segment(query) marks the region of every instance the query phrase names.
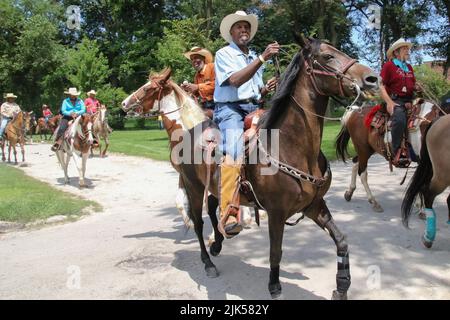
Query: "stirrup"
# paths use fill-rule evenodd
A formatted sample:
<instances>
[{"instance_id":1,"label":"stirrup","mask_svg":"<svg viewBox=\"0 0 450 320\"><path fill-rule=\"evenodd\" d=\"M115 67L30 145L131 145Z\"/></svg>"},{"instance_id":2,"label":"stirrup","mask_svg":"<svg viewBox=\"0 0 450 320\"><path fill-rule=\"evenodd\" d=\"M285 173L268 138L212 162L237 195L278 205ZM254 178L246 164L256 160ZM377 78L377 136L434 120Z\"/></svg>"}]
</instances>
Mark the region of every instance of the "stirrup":
<instances>
[{"instance_id":1,"label":"stirrup","mask_svg":"<svg viewBox=\"0 0 450 320\"><path fill-rule=\"evenodd\" d=\"M55 152L59 151L61 148L61 144L57 143L55 143L51 148L52 151Z\"/></svg>"},{"instance_id":2,"label":"stirrup","mask_svg":"<svg viewBox=\"0 0 450 320\"><path fill-rule=\"evenodd\" d=\"M236 205L229 204L226 209L226 211L224 217L219 220L218 226L219 230L225 238L230 239L239 234L243 229L243 228L239 221L240 212L239 207L234 206ZM228 219L230 215L234 215L237 221L237 222L231 224L225 225L225 224Z\"/></svg>"}]
</instances>

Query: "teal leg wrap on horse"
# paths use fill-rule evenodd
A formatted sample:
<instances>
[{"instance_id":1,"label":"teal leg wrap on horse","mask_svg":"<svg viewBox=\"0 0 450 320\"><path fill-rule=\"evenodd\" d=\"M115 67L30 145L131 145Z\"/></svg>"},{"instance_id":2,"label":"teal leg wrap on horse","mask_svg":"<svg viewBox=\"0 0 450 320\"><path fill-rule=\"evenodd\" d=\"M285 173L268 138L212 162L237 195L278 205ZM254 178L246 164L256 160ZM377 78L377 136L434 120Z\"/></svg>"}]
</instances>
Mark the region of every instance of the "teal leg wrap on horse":
<instances>
[{"instance_id":1,"label":"teal leg wrap on horse","mask_svg":"<svg viewBox=\"0 0 450 320\"><path fill-rule=\"evenodd\" d=\"M430 241L431 242L435 240L436 232L436 215L434 209L425 208L426 220L426 228L424 236L426 240Z\"/></svg>"}]
</instances>

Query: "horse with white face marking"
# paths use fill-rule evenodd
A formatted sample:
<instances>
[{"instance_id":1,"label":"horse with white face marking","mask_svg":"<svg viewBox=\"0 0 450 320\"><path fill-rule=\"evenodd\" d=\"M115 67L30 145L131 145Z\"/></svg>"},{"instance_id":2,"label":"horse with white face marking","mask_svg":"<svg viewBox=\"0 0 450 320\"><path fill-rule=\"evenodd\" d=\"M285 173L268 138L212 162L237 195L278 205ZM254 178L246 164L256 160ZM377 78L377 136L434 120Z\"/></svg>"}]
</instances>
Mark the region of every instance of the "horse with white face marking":
<instances>
[{"instance_id":1,"label":"horse with white face marking","mask_svg":"<svg viewBox=\"0 0 450 320\"><path fill-rule=\"evenodd\" d=\"M69 127L64 135L64 139L60 149L56 153L58 159L64 172L65 183L69 183L68 170L68 166L71 158L73 158L76 167L79 173L79 187L86 187L85 178L86 165L90 148L93 142L92 125L93 127L91 115L84 114L77 117Z\"/></svg>"}]
</instances>

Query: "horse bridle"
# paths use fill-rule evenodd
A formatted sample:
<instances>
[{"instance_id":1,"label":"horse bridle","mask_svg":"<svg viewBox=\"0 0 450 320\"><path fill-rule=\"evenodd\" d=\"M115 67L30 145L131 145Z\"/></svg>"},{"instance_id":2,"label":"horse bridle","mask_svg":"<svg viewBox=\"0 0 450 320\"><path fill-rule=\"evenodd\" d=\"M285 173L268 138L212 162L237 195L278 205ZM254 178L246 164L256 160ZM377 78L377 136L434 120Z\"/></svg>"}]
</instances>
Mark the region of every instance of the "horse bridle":
<instances>
[{"instance_id":1,"label":"horse bridle","mask_svg":"<svg viewBox=\"0 0 450 320\"><path fill-rule=\"evenodd\" d=\"M185 101L182 103L180 107L174 110L167 112L161 112L161 99L164 88L158 81L153 82L155 83L158 89L158 99L157 97L158 103L158 108L157 112L162 116L166 116L167 115L178 111L184 107ZM144 94L148 89L146 89L144 85L143 87L138 90L135 92L133 92L132 97L134 97L136 101L135 105L130 109L135 111L138 107L142 107L142 101L138 98L137 94L140 90L144 90Z\"/></svg>"},{"instance_id":2,"label":"horse bridle","mask_svg":"<svg viewBox=\"0 0 450 320\"><path fill-rule=\"evenodd\" d=\"M344 91L343 80L345 79L349 80L354 84L350 86L350 89L355 89L356 79L350 77L345 74L357 61L356 59L350 59L342 68L338 69L323 65L315 59L311 62L308 63L308 59L305 59L305 68L306 72L309 76L315 90L321 95L326 95L318 88L316 79L315 75L331 76L337 79L339 83L339 87L341 96L345 96ZM319 66L322 70L315 69L314 66L315 65Z\"/></svg>"}]
</instances>

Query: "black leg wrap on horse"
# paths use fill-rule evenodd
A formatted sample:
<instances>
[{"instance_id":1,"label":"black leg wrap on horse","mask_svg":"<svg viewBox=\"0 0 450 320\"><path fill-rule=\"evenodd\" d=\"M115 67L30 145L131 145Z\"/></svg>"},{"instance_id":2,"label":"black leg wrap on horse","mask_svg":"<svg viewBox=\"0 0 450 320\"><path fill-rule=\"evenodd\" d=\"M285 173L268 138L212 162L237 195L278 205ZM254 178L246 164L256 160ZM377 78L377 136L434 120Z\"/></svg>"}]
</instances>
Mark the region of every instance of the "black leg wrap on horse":
<instances>
[{"instance_id":1,"label":"black leg wrap on horse","mask_svg":"<svg viewBox=\"0 0 450 320\"><path fill-rule=\"evenodd\" d=\"M278 265L277 267L271 268L270 275L270 280L268 286L269 291L273 299L279 298L281 295L281 291L282 291L280 282L279 281L279 271L280 269Z\"/></svg>"},{"instance_id":2,"label":"black leg wrap on horse","mask_svg":"<svg viewBox=\"0 0 450 320\"><path fill-rule=\"evenodd\" d=\"M347 292L351 284L350 266L349 261L349 255L347 251L345 254L342 254L338 253L337 258L337 273L336 278L337 288L338 292L342 293Z\"/></svg>"},{"instance_id":3,"label":"black leg wrap on horse","mask_svg":"<svg viewBox=\"0 0 450 320\"><path fill-rule=\"evenodd\" d=\"M332 219L331 219L326 223L325 227L329 232L336 244L337 248L337 273L336 277L337 287L338 292L343 293L347 292L351 284L350 265L349 261L349 257L348 246L345 237L337 228Z\"/></svg>"}]
</instances>

